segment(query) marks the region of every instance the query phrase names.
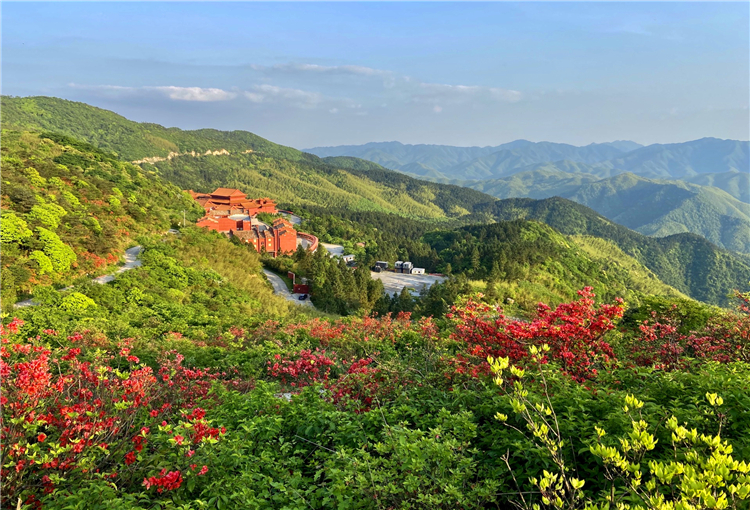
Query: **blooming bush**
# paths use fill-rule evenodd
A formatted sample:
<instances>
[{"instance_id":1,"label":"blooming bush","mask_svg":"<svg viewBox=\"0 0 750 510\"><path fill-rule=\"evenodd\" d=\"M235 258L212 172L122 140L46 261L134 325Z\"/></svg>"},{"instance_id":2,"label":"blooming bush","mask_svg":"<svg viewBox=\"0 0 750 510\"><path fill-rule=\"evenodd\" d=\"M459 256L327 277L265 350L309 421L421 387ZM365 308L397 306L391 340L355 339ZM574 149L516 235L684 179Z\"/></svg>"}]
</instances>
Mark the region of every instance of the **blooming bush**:
<instances>
[{"instance_id":1,"label":"blooming bush","mask_svg":"<svg viewBox=\"0 0 750 510\"><path fill-rule=\"evenodd\" d=\"M383 399L392 394L399 382L398 376L394 374L386 374L381 368L373 366L374 362L373 358L339 360L335 353L328 353L324 350L317 349L313 351L304 349L292 356L286 357L276 354L273 361L267 361L267 369L270 376L289 386L295 391L307 386L320 383L325 389L329 390L329 399L340 408L351 410L357 413L369 411L375 399Z\"/></svg>"},{"instance_id":2,"label":"blooming bush","mask_svg":"<svg viewBox=\"0 0 750 510\"><path fill-rule=\"evenodd\" d=\"M100 349L86 352L80 347L51 348L40 341L41 337L24 340L16 338L22 322L15 320L2 330L2 344L0 348L0 376L2 380L2 421L0 435L4 448L2 464L2 507L14 506L17 500L33 503L54 492L73 493L81 483L92 480L114 481L123 491L154 487L160 492L178 489L186 478L205 474L208 468L190 469L194 455L204 458L203 449L220 439L223 432L205 419L205 413L197 404L206 394L213 378L205 371L187 369L181 366L182 358L177 354L167 358L156 372L144 365L125 347L111 354ZM72 346L84 335L74 335L68 339ZM55 336L55 331L45 331L48 336Z\"/></svg>"},{"instance_id":3,"label":"blooming bush","mask_svg":"<svg viewBox=\"0 0 750 510\"><path fill-rule=\"evenodd\" d=\"M301 388L313 384L328 381L330 374L332 365L336 363L335 354L333 357L326 355L326 351L317 349L314 351L307 349L299 352L294 359L284 358L280 354L275 354L273 363L268 360L268 372L272 377L280 379L282 383L288 384L294 388Z\"/></svg>"},{"instance_id":4,"label":"blooming bush","mask_svg":"<svg viewBox=\"0 0 750 510\"><path fill-rule=\"evenodd\" d=\"M501 308L470 299L463 305L454 306L448 316L456 323L452 338L466 345L468 354L484 359L488 357L507 357L514 363L528 358L528 346L549 345L548 356L559 362L565 372L575 379L580 381L596 376L598 365L614 359L614 353L610 345L604 339L604 335L615 327L615 321L622 317L624 311L622 299L617 298L615 304L595 305L593 289L588 287L578 292L580 300L563 304L553 309L540 302L534 320L528 321L505 317Z\"/></svg>"},{"instance_id":5,"label":"blooming bush","mask_svg":"<svg viewBox=\"0 0 750 510\"><path fill-rule=\"evenodd\" d=\"M394 374L386 374L381 368L370 366L374 363L372 358L351 361L347 373L326 386L331 392L331 401L341 408L352 410L357 413L369 411L375 401L381 402L393 394L399 382L399 378Z\"/></svg>"},{"instance_id":6,"label":"blooming bush","mask_svg":"<svg viewBox=\"0 0 750 510\"><path fill-rule=\"evenodd\" d=\"M725 363L736 361L750 361L750 294L735 293L740 303L737 310L713 317L703 329L685 334L680 332L680 325L677 315L678 310L674 307L665 313L651 312L651 320L645 320L639 327L640 335L635 338L631 348L631 355L634 362L642 366L652 366L657 369L672 370L687 368L689 360L704 360Z\"/></svg>"}]
</instances>

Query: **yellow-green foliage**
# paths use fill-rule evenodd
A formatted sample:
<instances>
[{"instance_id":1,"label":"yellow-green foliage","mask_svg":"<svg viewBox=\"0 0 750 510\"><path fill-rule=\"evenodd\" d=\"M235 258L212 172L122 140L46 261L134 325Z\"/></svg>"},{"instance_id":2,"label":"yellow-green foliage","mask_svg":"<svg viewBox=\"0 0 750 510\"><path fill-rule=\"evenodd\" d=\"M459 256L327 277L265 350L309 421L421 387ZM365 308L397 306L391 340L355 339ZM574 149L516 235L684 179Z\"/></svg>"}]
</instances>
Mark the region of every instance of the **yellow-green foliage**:
<instances>
[{"instance_id":1,"label":"yellow-green foliage","mask_svg":"<svg viewBox=\"0 0 750 510\"><path fill-rule=\"evenodd\" d=\"M746 508L750 498L750 464L733 458L733 447L721 437L721 426L717 435L701 434L694 428L690 429L678 423L677 417L672 416L666 422L666 428L671 431L674 460L668 462L659 460L649 460L645 458L646 453L654 449L657 441L640 414L644 403L631 395L626 399L625 412L631 416L632 429L627 438L619 438L619 446L609 446L604 444L605 431L597 427L597 443L590 448L591 452L602 460L607 478L613 481L622 481L629 493L640 499L639 503L617 505L624 510L689 510ZM716 410L723 404L723 399L716 394L707 393L706 398ZM608 508L616 502L614 493L605 504L588 507L592 510Z\"/></svg>"},{"instance_id":2,"label":"yellow-green foliage","mask_svg":"<svg viewBox=\"0 0 750 510\"><path fill-rule=\"evenodd\" d=\"M210 269L216 272L235 287L247 292L263 304L263 313L278 316L286 315L297 308L288 301L275 295L260 275L260 257L255 251L248 247L232 244L224 235L206 232L194 227L183 229L179 238L175 237L166 241L178 247L174 256L186 266L198 269Z\"/></svg>"},{"instance_id":3,"label":"yellow-green foliage","mask_svg":"<svg viewBox=\"0 0 750 510\"><path fill-rule=\"evenodd\" d=\"M615 278L626 283L628 290L639 293L689 299L686 295L671 286L664 283L649 269L632 257L625 253L611 241L605 239L589 236L570 236L571 240L592 259L600 263L605 277Z\"/></svg>"},{"instance_id":4,"label":"yellow-green foliage","mask_svg":"<svg viewBox=\"0 0 750 510\"><path fill-rule=\"evenodd\" d=\"M80 141L54 133L37 133L2 130L2 249L3 253L2 288L3 305L11 305L17 296L31 292L35 286L54 283L69 284L75 277L99 273L118 260L124 249L133 244L138 234L163 232L181 217L184 208L194 219L202 212L191 199L174 186L147 174L138 167L117 160L114 156ZM137 205L124 196L139 198Z\"/></svg>"},{"instance_id":5,"label":"yellow-green foliage","mask_svg":"<svg viewBox=\"0 0 750 510\"><path fill-rule=\"evenodd\" d=\"M156 163L154 167L144 164L143 168L157 168L160 175L182 187L206 191L219 186L228 186L240 188L250 196L270 196L282 203L302 205L318 205L330 207L346 207L352 210L394 212L405 216L437 219L446 217L446 212L430 201L433 194L426 190L409 191L386 185L346 171L323 168L320 163L274 159L251 153L216 157L198 157L186 156Z\"/></svg>"},{"instance_id":6,"label":"yellow-green foliage","mask_svg":"<svg viewBox=\"0 0 750 510\"><path fill-rule=\"evenodd\" d=\"M583 491L586 481L574 477L565 459L566 440L562 436L557 413L550 402L547 384L550 369L540 362L550 347L544 345L541 349L531 345L529 349L535 379L539 381L546 400L532 402L525 380L526 371L510 364L509 358L489 359L490 367L495 376L495 383L507 389L513 411L525 423L531 439L553 461L540 477L529 478L539 499L534 499L533 492L519 491L517 506L525 510L555 509L576 510L694 510L747 508L750 501L750 463L733 458L733 447L721 437L721 429L726 416L718 411L724 400L715 393L707 393L706 398L719 419L718 433L714 435L701 433L678 422L674 415L666 420L666 427L671 433L673 459L668 461L649 457L658 442L641 412L645 403L632 395L626 395L623 410L630 420L630 432L614 441L606 441L607 432L599 426L595 427L597 437L588 450L603 462L603 476L612 483L610 493L591 499ZM498 412L495 417L499 422L508 423L508 416ZM509 470L513 471L507 454L504 459Z\"/></svg>"}]
</instances>

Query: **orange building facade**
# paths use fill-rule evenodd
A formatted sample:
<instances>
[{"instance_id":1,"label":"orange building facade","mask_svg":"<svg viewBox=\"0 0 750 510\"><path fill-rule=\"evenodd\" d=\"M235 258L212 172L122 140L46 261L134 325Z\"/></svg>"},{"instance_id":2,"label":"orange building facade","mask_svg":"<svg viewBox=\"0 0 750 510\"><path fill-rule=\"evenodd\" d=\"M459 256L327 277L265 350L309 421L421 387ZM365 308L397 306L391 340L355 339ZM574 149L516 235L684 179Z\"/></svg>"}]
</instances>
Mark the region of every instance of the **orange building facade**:
<instances>
[{"instance_id":1,"label":"orange building facade","mask_svg":"<svg viewBox=\"0 0 750 510\"><path fill-rule=\"evenodd\" d=\"M188 191L191 195L204 209L207 216L213 216L217 217L241 214L252 216L262 212L273 214L278 212L275 202L269 198L251 199L246 198L246 194L237 189L223 188L217 188L213 193L207 194L203 194L197 193L192 190Z\"/></svg>"},{"instance_id":2,"label":"orange building facade","mask_svg":"<svg viewBox=\"0 0 750 510\"><path fill-rule=\"evenodd\" d=\"M236 189L219 188L210 194L200 194L190 190L191 196L204 208L206 215L197 222L197 226L224 233L230 236L236 237L245 243L252 245L257 252L267 252L276 256L280 254L291 253L297 249L297 233L292 224L284 218L277 218L270 227L254 220L254 216L261 212L274 214L278 212L274 201L268 198L252 199L247 199L245 194Z\"/></svg>"}]
</instances>

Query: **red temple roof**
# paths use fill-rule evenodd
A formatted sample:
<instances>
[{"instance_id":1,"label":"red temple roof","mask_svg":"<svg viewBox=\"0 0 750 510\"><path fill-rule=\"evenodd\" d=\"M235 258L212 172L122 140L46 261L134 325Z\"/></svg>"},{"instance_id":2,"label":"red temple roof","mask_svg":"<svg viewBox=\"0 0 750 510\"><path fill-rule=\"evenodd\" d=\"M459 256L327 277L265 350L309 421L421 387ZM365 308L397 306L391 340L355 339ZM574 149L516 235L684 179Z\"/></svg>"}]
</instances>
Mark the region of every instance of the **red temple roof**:
<instances>
[{"instance_id":1,"label":"red temple roof","mask_svg":"<svg viewBox=\"0 0 750 510\"><path fill-rule=\"evenodd\" d=\"M218 188L210 195L229 197L234 196L238 196L240 195L244 197L246 194L237 189L227 188Z\"/></svg>"}]
</instances>

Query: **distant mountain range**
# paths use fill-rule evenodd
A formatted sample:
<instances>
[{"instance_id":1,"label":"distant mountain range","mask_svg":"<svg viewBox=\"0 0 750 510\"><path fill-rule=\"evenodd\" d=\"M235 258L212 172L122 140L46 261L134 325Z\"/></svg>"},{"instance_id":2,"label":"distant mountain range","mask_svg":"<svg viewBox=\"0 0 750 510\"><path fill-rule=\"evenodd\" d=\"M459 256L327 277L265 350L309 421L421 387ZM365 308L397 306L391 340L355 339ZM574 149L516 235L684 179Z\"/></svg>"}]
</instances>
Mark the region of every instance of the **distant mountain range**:
<instances>
[{"instance_id":1,"label":"distant mountain range","mask_svg":"<svg viewBox=\"0 0 750 510\"><path fill-rule=\"evenodd\" d=\"M398 170L421 176L454 179L484 179L508 175L521 168L538 163L564 160L592 165L618 157L641 146L631 141L619 141L578 147L566 144L546 142L532 142L525 140L519 140L492 147L461 147L437 145L405 145L398 142L371 143L355 146L321 147L304 150L321 157L342 156L351 156L375 162L387 168Z\"/></svg>"},{"instance_id":2,"label":"distant mountain range","mask_svg":"<svg viewBox=\"0 0 750 510\"><path fill-rule=\"evenodd\" d=\"M521 140L493 147L459 147L432 145L406 145L395 142L307 149L327 160L349 156L363 158L422 179L470 187L501 199L526 197L540 199L556 196L564 197L589 207L610 219L644 234L659 237L686 232L698 234L722 247L739 252L750 253L750 142L706 138L683 143L643 146L627 140L578 147L565 144Z\"/></svg>"},{"instance_id":3,"label":"distant mountain range","mask_svg":"<svg viewBox=\"0 0 750 510\"><path fill-rule=\"evenodd\" d=\"M627 172L651 178L693 180L697 183L717 186L741 200L746 200L748 191L733 173L747 174L750 169L750 142L709 138L674 144L654 144L645 147L629 141L594 144L581 147L565 144L520 140L493 147L459 147L436 145L406 145L396 142L372 143L355 146L319 147L305 150L320 157L351 156L369 160L388 168L431 179L458 181L495 179L541 168L569 173L584 173L603 178Z\"/></svg>"}]
</instances>

